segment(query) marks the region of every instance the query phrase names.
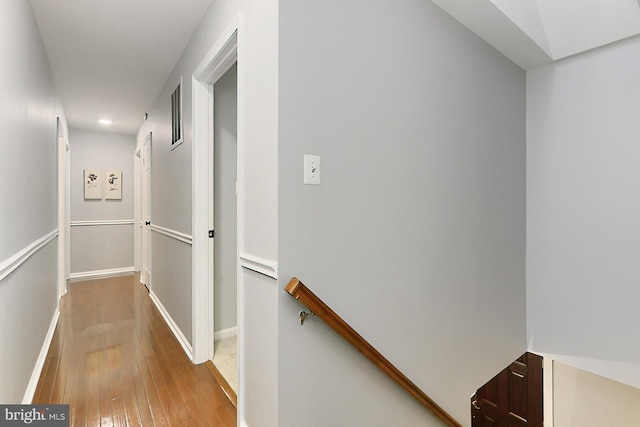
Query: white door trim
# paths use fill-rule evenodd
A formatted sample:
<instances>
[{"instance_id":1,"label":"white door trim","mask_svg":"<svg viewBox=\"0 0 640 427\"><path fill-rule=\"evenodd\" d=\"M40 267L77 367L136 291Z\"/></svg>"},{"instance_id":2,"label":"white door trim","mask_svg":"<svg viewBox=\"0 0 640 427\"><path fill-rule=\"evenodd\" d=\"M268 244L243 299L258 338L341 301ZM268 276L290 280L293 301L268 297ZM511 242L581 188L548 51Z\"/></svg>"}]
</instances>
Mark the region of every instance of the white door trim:
<instances>
[{"instance_id":1,"label":"white door trim","mask_svg":"<svg viewBox=\"0 0 640 427\"><path fill-rule=\"evenodd\" d=\"M243 16L240 12L202 60L192 75L192 105L193 109L192 126L192 168L193 172L192 231L193 252L192 273L193 280L192 323L193 363L202 363L212 358L214 349L214 325L213 258L213 239L209 238L208 233L213 227L213 155L212 151L213 131L213 85L234 63L238 62L238 127L237 131L238 155L238 187L242 188L240 162L243 151L243 98L244 88L243 71L244 63L241 59L243 32ZM242 218L242 193L238 192L237 209L238 218ZM238 242L240 246L242 223L238 220ZM239 314L243 303L239 298Z\"/></svg>"},{"instance_id":2,"label":"white door trim","mask_svg":"<svg viewBox=\"0 0 640 427\"><path fill-rule=\"evenodd\" d=\"M135 196L134 211L134 272L138 272L141 273L142 267L142 227L144 223L142 220L142 176L143 170L141 154L142 146L139 138L136 143L136 147L133 160L134 162L134 192Z\"/></svg>"},{"instance_id":3,"label":"white door trim","mask_svg":"<svg viewBox=\"0 0 640 427\"><path fill-rule=\"evenodd\" d=\"M554 360L548 356L543 356L543 409L544 413L543 418L545 427L554 427Z\"/></svg>"},{"instance_id":4,"label":"white door trim","mask_svg":"<svg viewBox=\"0 0 640 427\"><path fill-rule=\"evenodd\" d=\"M65 143L65 185L64 183L65 191L65 216L64 223L65 239L64 256L65 260L64 271L64 275L65 289L67 281L70 279L71 267L71 230L70 226L71 220L71 199L70 195L71 181L71 151L70 142L68 136L68 125L65 121L64 128L66 132L64 137Z\"/></svg>"},{"instance_id":5,"label":"white door trim","mask_svg":"<svg viewBox=\"0 0 640 427\"><path fill-rule=\"evenodd\" d=\"M141 184L141 223L143 224L141 228L141 261L140 282L146 285L148 290L152 291L152 246L151 225L146 223L152 220L152 188L153 166L153 133L149 132L142 143L141 152L141 174L140 178ZM147 161L150 166L147 173Z\"/></svg>"},{"instance_id":6,"label":"white door trim","mask_svg":"<svg viewBox=\"0 0 640 427\"><path fill-rule=\"evenodd\" d=\"M56 129L58 170L57 169L58 181L57 185L58 187L58 253L57 278L57 297L59 302L61 297L65 295L67 291L67 279L68 277L67 264L68 255L67 250L67 240L70 239L69 232L69 224L67 220L68 216L68 189L67 185L68 157L67 153L69 149L66 133L63 121L58 116Z\"/></svg>"}]
</instances>

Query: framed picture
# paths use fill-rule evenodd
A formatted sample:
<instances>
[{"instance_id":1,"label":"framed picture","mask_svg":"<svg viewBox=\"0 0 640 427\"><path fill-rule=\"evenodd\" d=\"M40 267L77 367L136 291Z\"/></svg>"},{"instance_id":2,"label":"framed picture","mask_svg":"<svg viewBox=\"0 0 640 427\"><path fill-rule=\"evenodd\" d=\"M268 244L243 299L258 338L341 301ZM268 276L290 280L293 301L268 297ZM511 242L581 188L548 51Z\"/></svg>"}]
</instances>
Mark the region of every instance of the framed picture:
<instances>
[{"instance_id":1,"label":"framed picture","mask_svg":"<svg viewBox=\"0 0 640 427\"><path fill-rule=\"evenodd\" d=\"M105 200L122 200L122 172L119 170L107 170L105 173Z\"/></svg>"},{"instance_id":2,"label":"framed picture","mask_svg":"<svg viewBox=\"0 0 640 427\"><path fill-rule=\"evenodd\" d=\"M102 171L94 169L84 169L84 199L102 199Z\"/></svg>"},{"instance_id":3,"label":"framed picture","mask_svg":"<svg viewBox=\"0 0 640 427\"><path fill-rule=\"evenodd\" d=\"M182 79L181 77L180 82L174 91L171 96L171 107L172 127L171 148L172 150L178 146L183 142L183 135L182 92L181 88L182 84Z\"/></svg>"}]
</instances>

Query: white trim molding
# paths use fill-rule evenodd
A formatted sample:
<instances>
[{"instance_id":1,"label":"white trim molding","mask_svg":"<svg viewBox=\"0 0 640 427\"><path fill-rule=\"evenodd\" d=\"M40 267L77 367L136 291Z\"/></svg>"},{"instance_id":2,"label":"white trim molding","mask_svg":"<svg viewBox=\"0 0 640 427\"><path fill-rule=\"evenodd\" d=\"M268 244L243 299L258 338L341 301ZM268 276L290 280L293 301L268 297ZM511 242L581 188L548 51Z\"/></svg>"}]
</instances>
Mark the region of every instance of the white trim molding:
<instances>
[{"instance_id":1,"label":"white trim molding","mask_svg":"<svg viewBox=\"0 0 640 427\"><path fill-rule=\"evenodd\" d=\"M98 226L121 225L132 225L136 222L132 219L130 220L109 220L87 221L71 221L70 224L71 227L82 226Z\"/></svg>"},{"instance_id":2,"label":"white trim molding","mask_svg":"<svg viewBox=\"0 0 640 427\"><path fill-rule=\"evenodd\" d=\"M278 279L278 263L274 261L270 261L259 257L247 254L240 254L240 264L243 268L251 270L272 278L276 280Z\"/></svg>"},{"instance_id":3,"label":"white trim molding","mask_svg":"<svg viewBox=\"0 0 640 427\"><path fill-rule=\"evenodd\" d=\"M543 409L544 413L543 418L545 427L554 427L554 360L548 356L543 356Z\"/></svg>"},{"instance_id":4,"label":"white trim molding","mask_svg":"<svg viewBox=\"0 0 640 427\"><path fill-rule=\"evenodd\" d=\"M191 235L174 230L163 227L157 225L151 224L150 227L152 231L162 234L190 245L194 244L193 243L193 239Z\"/></svg>"},{"instance_id":5,"label":"white trim molding","mask_svg":"<svg viewBox=\"0 0 640 427\"><path fill-rule=\"evenodd\" d=\"M192 351L192 346L182 332L169 313L154 292L150 290L149 294L151 299L167 324L189 359L189 360L193 360Z\"/></svg>"},{"instance_id":6,"label":"white trim molding","mask_svg":"<svg viewBox=\"0 0 640 427\"><path fill-rule=\"evenodd\" d=\"M46 335L33 371L22 401L22 404L31 404L43 369L46 361L46 359L52 340L58 321L60 313L58 308L56 308L47 333Z\"/></svg>"},{"instance_id":7,"label":"white trim molding","mask_svg":"<svg viewBox=\"0 0 640 427\"><path fill-rule=\"evenodd\" d=\"M88 280L111 277L133 274L134 272L134 268L132 265L131 267L117 268L91 271L71 273L70 278L71 281L81 281Z\"/></svg>"},{"instance_id":8,"label":"white trim molding","mask_svg":"<svg viewBox=\"0 0 640 427\"><path fill-rule=\"evenodd\" d=\"M33 255L58 236L58 230L56 229L46 235L35 241L12 256L1 263L0 264L0 281L3 280L17 269Z\"/></svg>"},{"instance_id":9,"label":"white trim molding","mask_svg":"<svg viewBox=\"0 0 640 427\"><path fill-rule=\"evenodd\" d=\"M67 167L70 162L70 156L68 152L68 144L66 126L61 117L57 117L57 175L57 187L58 191L57 210L58 243L57 276L57 294L58 300L66 293L66 289L68 275L67 264L67 260L69 256L66 250L67 246L67 242L70 238L69 215L70 210L67 201L69 198L69 187L66 186L67 178Z\"/></svg>"}]
</instances>

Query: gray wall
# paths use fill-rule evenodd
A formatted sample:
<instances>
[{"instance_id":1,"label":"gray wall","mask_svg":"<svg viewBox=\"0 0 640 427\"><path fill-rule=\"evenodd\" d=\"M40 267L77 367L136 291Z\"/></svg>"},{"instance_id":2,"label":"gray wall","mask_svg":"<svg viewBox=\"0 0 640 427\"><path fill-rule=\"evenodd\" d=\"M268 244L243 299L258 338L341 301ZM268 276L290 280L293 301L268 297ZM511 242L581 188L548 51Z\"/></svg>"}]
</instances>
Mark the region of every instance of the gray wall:
<instances>
[{"instance_id":1,"label":"gray wall","mask_svg":"<svg viewBox=\"0 0 640 427\"><path fill-rule=\"evenodd\" d=\"M236 190L237 168L237 66L234 65L214 86L214 220L216 235L214 242L215 270L215 299L214 322L215 330L219 331L237 326L237 270L238 266L237 245L237 204Z\"/></svg>"},{"instance_id":2,"label":"gray wall","mask_svg":"<svg viewBox=\"0 0 640 427\"><path fill-rule=\"evenodd\" d=\"M56 117L63 115L48 61L30 3L22 0L7 0L0 3L0 71L0 79L4 84L0 105L0 129L2 136L0 147L0 193L2 197L0 212L0 265L31 244L57 229ZM21 403L57 304L56 289L56 253L57 241L55 237L0 283L0 403Z\"/></svg>"},{"instance_id":3,"label":"gray wall","mask_svg":"<svg viewBox=\"0 0 640 427\"><path fill-rule=\"evenodd\" d=\"M279 22L279 263L281 286L294 274L465 426L470 424L469 397L477 388L526 350L525 301L525 73L430 2L420 0L384 1L324 1L281 0ZM299 327L300 305L282 291L279 298L279 423L281 427L300 425L408 426L438 425L425 410L401 392L315 318ZM303 185L303 154L321 155L322 185Z\"/></svg>"},{"instance_id":4,"label":"gray wall","mask_svg":"<svg viewBox=\"0 0 640 427\"><path fill-rule=\"evenodd\" d=\"M132 268L134 263L133 254L133 224L82 226L73 224L77 221L101 221L134 220L134 186L133 163L135 144L135 136L75 129L69 129L69 139L71 150L71 186L70 190L71 206L71 273L75 274L119 268ZM84 200L84 177L83 173L85 169L96 169L100 170L117 169L122 171L122 200Z\"/></svg>"},{"instance_id":5,"label":"gray wall","mask_svg":"<svg viewBox=\"0 0 640 427\"><path fill-rule=\"evenodd\" d=\"M637 302L640 298L640 228L637 223L640 216L640 144L640 122L637 115L640 110L640 38L636 37L527 73L527 314L528 340L533 350L551 354L557 359L640 388L640 342L636 339L640 313Z\"/></svg>"}]
</instances>

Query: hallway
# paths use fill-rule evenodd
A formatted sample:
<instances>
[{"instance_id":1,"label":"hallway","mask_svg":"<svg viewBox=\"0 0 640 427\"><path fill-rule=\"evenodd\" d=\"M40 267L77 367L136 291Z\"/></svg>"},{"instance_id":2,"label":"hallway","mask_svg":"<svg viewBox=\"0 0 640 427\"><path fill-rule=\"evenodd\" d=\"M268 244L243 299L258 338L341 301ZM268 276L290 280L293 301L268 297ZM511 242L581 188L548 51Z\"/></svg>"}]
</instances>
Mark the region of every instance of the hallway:
<instances>
[{"instance_id":1,"label":"hallway","mask_svg":"<svg viewBox=\"0 0 640 427\"><path fill-rule=\"evenodd\" d=\"M193 365L188 359L149 297L146 289L135 280L135 276L130 275L105 279L71 283L67 295L62 298L60 319L35 393L34 404L61 403L70 405L71 426L174 426L183 425L206 426L236 426L236 412L205 365Z\"/></svg>"}]
</instances>

